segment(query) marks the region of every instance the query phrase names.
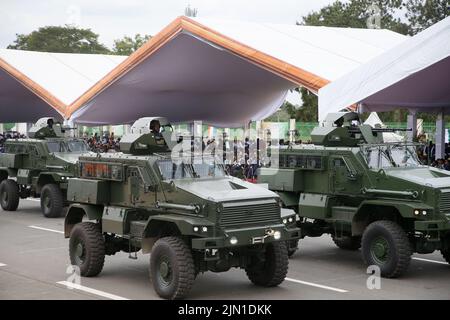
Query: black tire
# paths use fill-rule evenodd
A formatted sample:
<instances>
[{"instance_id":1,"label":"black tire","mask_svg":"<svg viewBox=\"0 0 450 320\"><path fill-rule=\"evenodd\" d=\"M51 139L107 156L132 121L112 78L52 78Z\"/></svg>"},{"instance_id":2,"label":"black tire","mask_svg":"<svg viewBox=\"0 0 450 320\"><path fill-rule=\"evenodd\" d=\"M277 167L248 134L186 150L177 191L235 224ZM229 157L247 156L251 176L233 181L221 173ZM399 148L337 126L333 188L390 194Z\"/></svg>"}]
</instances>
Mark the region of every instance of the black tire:
<instances>
[{"instance_id":1,"label":"black tire","mask_svg":"<svg viewBox=\"0 0 450 320\"><path fill-rule=\"evenodd\" d=\"M450 251L448 250L441 250L441 253L446 262L450 264Z\"/></svg>"},{"instance_id":2,"label":"black tire","mask_svg":"<svg viewBox=\"0 0 450 320\"><path fill-rule=\"evenodd\" d=\"M0 203L3 210L8 211L16 211L18 207L19 203L20 196L19 195L19 188L17 184L14 180L8 179L7 180L3 180L0 184Z\"/></svg>"},{"instance_id":3,"label":"black tire","mask_svg":"<svg viewBox=\"0 0 450 320\"><path fill-rule=\"evenodd\" d=\"M288 253L288 257L290 258L295 254L298 249L299 240L297 239L295 240L291 240L286 242Z\"/></svg>"},{"instance_id":4,"label":"black tire","mask_svg":"<svg viewBox=\"0 0 450 320\"><path fill-rule=\"evenodd\" d=\"M191 289L193 285L195 277L195 266L191 250L181 238L177 237L164 237L156 241L151 253L149 273L154 289L159 296L166 299L181 299L185 297Z\"/></svg>"},{"instance_id":5,"label":"black tire","mask_svg":"<svg viewBox=\"0 0 450 320\"><path fill-rule=\"evenodd\" d=\"M345 250L354 251L358 250L361 246L361 237L350 236L346 236L339 238L337 238L333 235L331 236L333 241L336 245L338 247Z\"/></svg>"},{"instance_id":6,"label":"black tire","mask_svg":"<svg viewBox=\"0 0 450 320\"><path fill-rule=\"evenodd\" d=\"M60 217L63 213L64 201L63 193L62 192L58 185L54 184L46 184L41 191L41 211L45 217L50 218Z\"/></svg>"},{"instance_id":7,"label":"black tire","mask_svg":"<svg viewBox=\"0 0 450 320\"><path fill-rule=\"evenodd\" d=\"M400 276L405 273L409 266L411 260L412 250L408 237L404 230L396 223L392 221L383 220L371 223L366 229L363 234L362 241L362 252L364 261L368 265L377 265L380 269L382 276L388 278L395 278Z\"/></svg>"},{"instance_id":8,"label":"black tire","mask_svg":"<svg viewBox=\"0 0 450 320\"><path fill-rule=\"evenodd\" d=\"M105 244L99 223L83 222L75 225L71 231L69 245L69 252L71 264L78 267L82 276L91 277L98 275L101 271L103 267L105 258Z\"/></svg>"},{"instance_id":9,"label":"black tire","mask_svg":"<svg viewBox=\"0 0 450 320\"><path fill-rule=\"evenodd\" d=\"M285 242L281 241L279 242L274 242L266 245L264 261L257 259L250 265L245 268L246 273L250 281L254 284L259 286L270 287L277 286L283 282L288 272L288 264L289 264L287 247Z\"/></svg>"}]
</instances>

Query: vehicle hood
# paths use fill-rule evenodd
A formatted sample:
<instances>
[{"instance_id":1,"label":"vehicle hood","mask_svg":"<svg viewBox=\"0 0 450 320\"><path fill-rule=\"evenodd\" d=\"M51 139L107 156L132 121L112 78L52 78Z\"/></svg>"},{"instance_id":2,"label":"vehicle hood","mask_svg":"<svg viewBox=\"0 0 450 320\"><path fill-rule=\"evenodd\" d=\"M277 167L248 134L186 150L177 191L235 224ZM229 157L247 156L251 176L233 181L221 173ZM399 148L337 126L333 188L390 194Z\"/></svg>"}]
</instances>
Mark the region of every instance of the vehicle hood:
<instances>
[{"instance_id":1,"label":"vehicle hood","mask_svg":"<svg viewBox=\"0 0 450 320\"><path fill-rule=\"evenodd\" d=\"M419 166L421 167L409 168L394 168L385 170L386 175L421 185L430 187L435 188L443 188L447 187L450 188L450 172L445 170L426 166Z\"/></svg>"},{"instance_id":2,"label":"vehicle hood","mask_svg":"<svg viewBox=\"0 0 450 320\"><path fill-rule=\"evenodd\" d=\"M66 162L74 164L77 162L80 156L92 156L96 154L92 152L83 153L81 152L72 152L64 153L60 152L62 153L54 153L55 157L56 157Z\"/></svg>"},{"instance_id":3,"label":"vehicle hood","mask_svg":"<svg viewBox=\"0 0 450 320\"><path fill-rule=\"evenodd\" d=\"M202 198L210 200L210 201L219 202L254 199L267 198L278 198L277 194L261 186L246 182L240 179L232 177L223 177L225 178L203 179L199 179L185 180L187 179L173 180L176 186L176 187Z\"/></svg>"}]
</instances>

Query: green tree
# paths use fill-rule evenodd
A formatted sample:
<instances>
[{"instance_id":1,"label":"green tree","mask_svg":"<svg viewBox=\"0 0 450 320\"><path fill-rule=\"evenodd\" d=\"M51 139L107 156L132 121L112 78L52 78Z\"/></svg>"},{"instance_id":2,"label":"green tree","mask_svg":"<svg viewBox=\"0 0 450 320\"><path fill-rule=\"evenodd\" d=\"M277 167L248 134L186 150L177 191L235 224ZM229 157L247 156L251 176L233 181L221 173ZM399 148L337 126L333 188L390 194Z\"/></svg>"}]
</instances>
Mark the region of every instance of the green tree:
<instances>
[{"instance_id":1,"label":"green tree","mask_svg":"<svg viewBox=\"0 0 450 320\"><path fill-rule=\"evenodd\" d=\"M269 117L265 119L265 121L278 122L285 122L295 118L297 121L304 122L318 122L318 99L316 95L312 93L308 90L304 88L297 88L294 90L301 94L303 105L300 107L294 105L286 100L279 110Z\"/></svg>"},{"instance_id":2,"label":"green tree","mask_svg":"<svg viewBox=\"0 0 450 320\"><path fill-rule=\"evenodd\" d=\"M450 15L450 0L408 0L406 4L407 11L406 16L410 24L410 33L415 34L425 29L447 17Z\"/></svg>"},{"instance_id":3,"label":"green tree","mask_svg":"<svg viewBox=\"0 0 450 320\"><path fill-rule=\"evenodd\" d=\"M303 103L302 107L296 110L295 117L297 121L308 122L318 122L318 99L317 95L302 87L295 90L300 92L302 99Z\"/></svg>"},{"instance_id":4,"label":"green tree","mask_svg":"<svg viewBox=\"0 0 450 320\"><path fill-rule=\"evenodd\" d=\"M135 34L134 38L127 36L126 36L121 39L117 39L114 41L113 52L114 54L121 55L130 55L138 49L152 37L150 35L146 35L142 36L139 34Z\"/></svg>"},{"instance_id":5,"label":"green tree","mask_svg":"<svg viewBox=\"0 0 450 320\"><path fill-rule=\"evenodd\" d=\"M197 8L191 8L190 4L187 4L189 5L185 8L185 12L184 15L188 17L197 17L198 12Z\"/></svg>"},{"instance_id":6,"label":"green tree","mask_svg":"<svg viewBox=\"0 0 450 320\"><path fill-rule=\"evenodd\" d=\"M394 16L404 7L403 1L399 0L351 0L348 2L337 1L324 7L316 12L311 12L296 23L300 25L323 26L342 27L363 28L367 28L367 22L374 14L372 7L374 4L379 9L380 23L380 28L388 29L406 35L409 31L409 26L398 18Z\"/></svg>"},{"instance_id":7,"label":"green tree","mask_svg":"<svg viewBox=\"0 0 450 320\"><path fill-rule=\"evenodd\" d=\"M264 121L273 122L286 122L290 120L288 119L295 118L295 106L290 103L291 102L285 101L281 107L274 113L270 116L268 118L264 119Z\"/></svg>"},{"instance_id":8,"label":"green tree","mask_svg":"<svg viewBox=\"0 0 450 320\"><path fill-rule=\"evenodd\" d=\"M16 34L17 37L13 44L10 45L6 48L11 49L48 52L69 53L89 53L106 54L110 53L109 49L98 41L98 34L96 34L89 29L83 29L67 25L65 26L48 26L39 28L37 31L34 31L29 34Z\"/></svg>"},{"instance_id":9,"label":"green tree","mask_svg":"<svg viewBox=\"0 0 450 320\"><path fill-rule=\"evenodd\" d=\"M388 29L403 34L408 34L410 30L408 25L402 22L396 15L403 7L403 1L399 0L351 0L348 2L337 1L324 7L318 11L309 13L296 23L299 25L340 27L367 28L368 20L376 13L379 15L380 28ZM313 94L303 87L300 91L302 95L303 103L303 107L297 111L296 119L300 121L309 121L307 122L317 121L318 103L317 96ZM397 112L399 114L389 113L388 118L402 118L404 115ZM380 10L374 13L373 6L374 5Z\"/></svg>"}]
</instances>

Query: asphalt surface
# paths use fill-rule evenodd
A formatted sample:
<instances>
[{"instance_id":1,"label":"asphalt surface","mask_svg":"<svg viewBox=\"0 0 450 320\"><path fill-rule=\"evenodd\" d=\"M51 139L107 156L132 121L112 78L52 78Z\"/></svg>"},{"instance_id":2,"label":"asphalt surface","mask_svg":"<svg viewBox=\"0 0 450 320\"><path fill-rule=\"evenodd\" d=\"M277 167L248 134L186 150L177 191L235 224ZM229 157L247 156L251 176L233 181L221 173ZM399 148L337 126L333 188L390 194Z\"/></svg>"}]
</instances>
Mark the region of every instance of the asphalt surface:
<instances>
[{"instance_id":1,"label":"asphalt surface","mask_svg":"<svg viewBox=\"0 0 450 320\"><path fill-rule=\"evenodd\" d=\"M128 254L122 253L106 257L104 269L99 276L92 278L81 278L80 286L72 290L66 285L73 283L68 255L68 240L63 237L64 218L48 219L42 216L38 201L22 199L17 212L0 211L0 299L65 299L160 299L154 291L148 276L149 256L138 253L138 260L128 259ZM450 299L450 266L444 261L439 252L426 255L414 255L408 273L400 279L381 279L380 289L368 289L367 284L369 275L362 261L360 251L352 252L341 250L334 245L329 236L325 235L319 238L310 238L300 241L300 249L290 260L288 279L278 287L262 289L251 284L242 270L234 269L228 272L216 274L210 272L198 276L189 297L191 299L327 299Z\"/></svg>"}]
</instances>

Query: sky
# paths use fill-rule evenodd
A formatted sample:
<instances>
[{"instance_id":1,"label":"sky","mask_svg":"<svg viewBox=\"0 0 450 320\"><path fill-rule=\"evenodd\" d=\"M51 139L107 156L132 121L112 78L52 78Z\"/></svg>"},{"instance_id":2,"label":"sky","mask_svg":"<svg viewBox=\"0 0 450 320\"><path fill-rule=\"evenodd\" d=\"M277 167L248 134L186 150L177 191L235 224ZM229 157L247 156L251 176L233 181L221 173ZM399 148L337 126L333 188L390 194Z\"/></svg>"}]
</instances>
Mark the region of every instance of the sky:
<instances>
[{"instance_id":1,"label":"sky","mask_svg":"<svg viewBox=\"0 0 450 320\"><path fill-rule=\"evenodd\" d=\"M154 35L178 16L183 15L187 5L198 9L198 17L288 24L293 24L303 16L333 2L335 0L157 0L74 0L70 1L60 0L0 0L0 48L5 48L16 39L16 33L27 34L43 26L69 24L84 28L89 28L100 36L98 40L111 48L115 39L121 38L126 35L132 36L138 33Z\"/></svg>"}]
</instances>

